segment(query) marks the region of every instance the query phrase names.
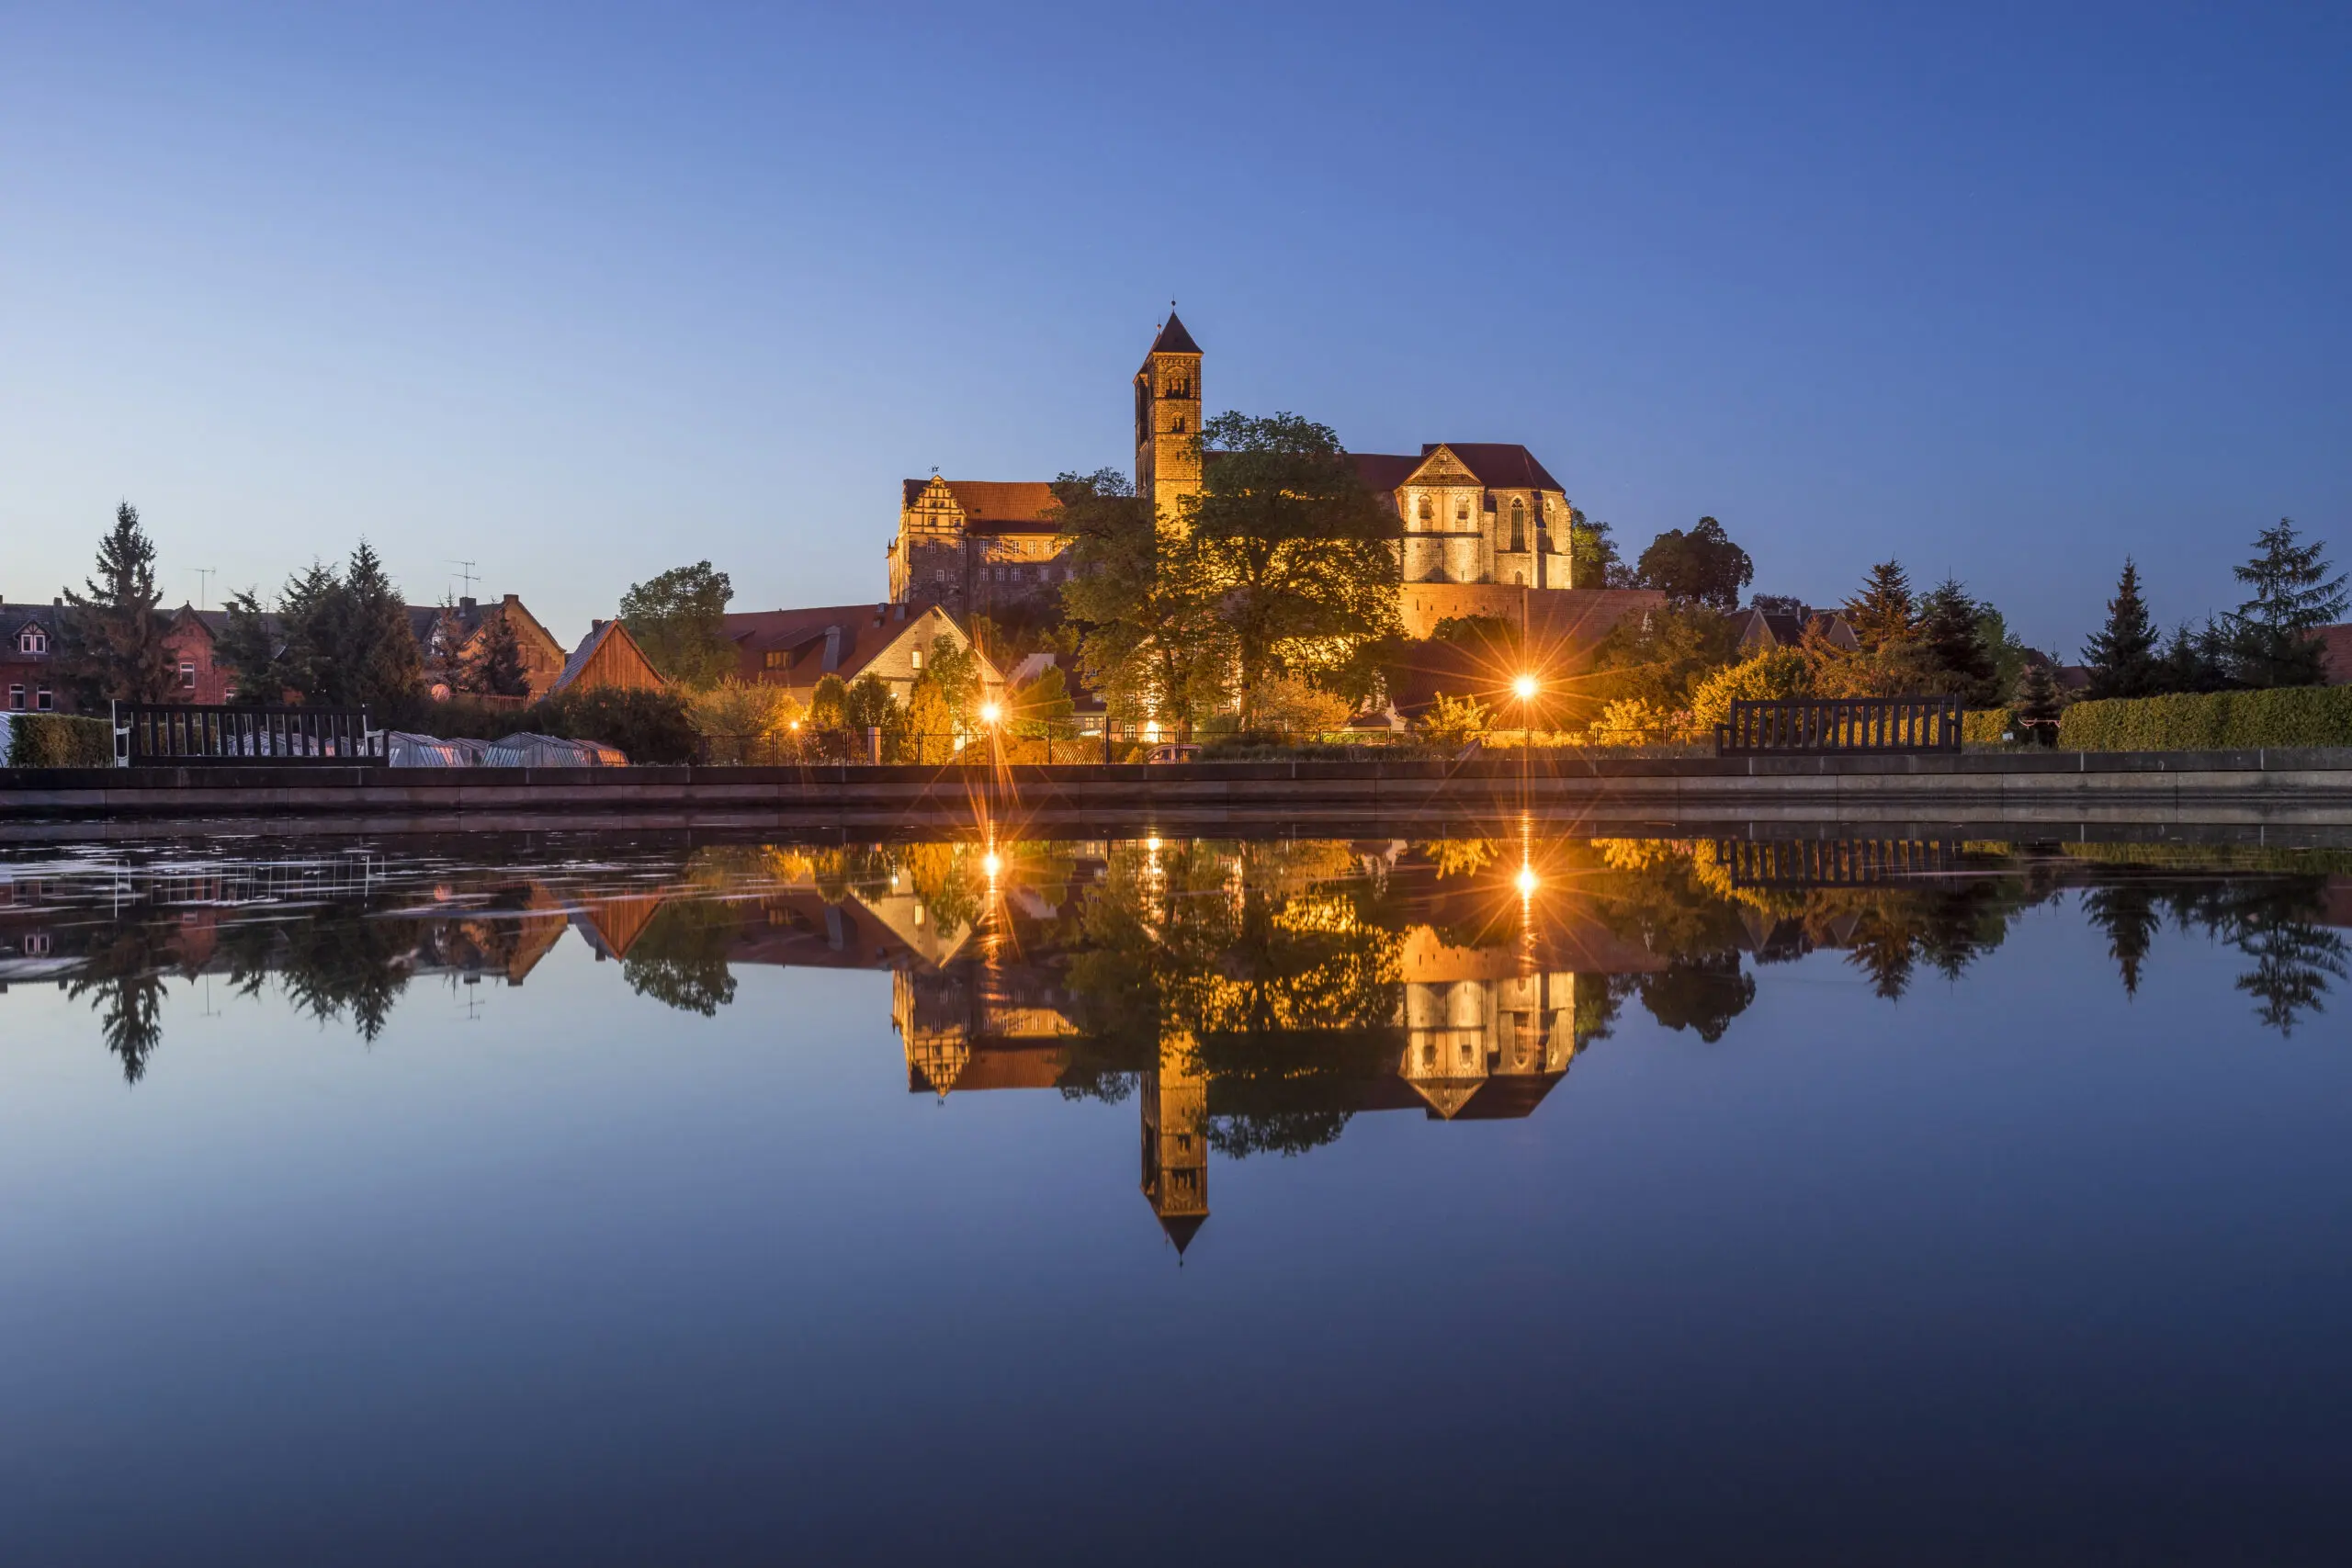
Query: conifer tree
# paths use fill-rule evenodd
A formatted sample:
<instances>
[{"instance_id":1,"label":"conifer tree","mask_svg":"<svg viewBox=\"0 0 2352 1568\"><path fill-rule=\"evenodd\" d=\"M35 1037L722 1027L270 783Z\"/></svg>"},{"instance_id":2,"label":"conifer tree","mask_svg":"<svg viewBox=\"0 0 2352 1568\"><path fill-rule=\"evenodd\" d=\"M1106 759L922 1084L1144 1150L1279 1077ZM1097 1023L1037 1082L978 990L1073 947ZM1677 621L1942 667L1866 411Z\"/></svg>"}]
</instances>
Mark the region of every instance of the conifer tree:
<instances>
[{"instance_id":1,"label":"conifer tree","mask_svg":"<svg viewBox=\"0 0 2352 1568\"><path fill-rule=\"evenodd\" d=\"M483 640L462 674L462 689L478 694L511 697L529 695L529 683L517 635L508 615L502 612L492 615L484 630Z\"/></svg>"},{"instance_id":2,"label":"conifer tree","mask_svg":"<svg viewBox=\"0 0 2352 1568\"><path fill-rule=\"evenodd\" d=\"M2211 616L2200 629L2181 623L2168 642L2158 664L2157 694L2205 694L2224 690L2230 683L2227 668L2229 637Z\"/></svg>"},{"instance_id":3,"label":"conifer tree","mask_svg":"<svg viewBox=\"0 0 2352 1568\"><path fill-rule=\"evenodd\" d=\"M1897 559L1872 566L1861 593L1845 605L1845 615L1864 653L1877 654L1916 638L1919 631L1917 608L1905 571Z\"/></svg>"},{"instance_id":4,"label":"conifer tree","mask_svg":"<svg viewBox=\"0 0 2352 1568\"><path fill-rule=\"evenodd\" d=\"M2277 527L2264 530L2256 539L2258 553L2233 574L2255 592L2230 618L2233 674L2242 684L2257 687L2315 685L2325 682L2321 649L2312 634L2344 613L2347 601L2346 574L2332 577L2321 540L2300 546L2292 519L2283 517Z\"/></svg>"},{"instance_id":5,"label":"conifer tree","mask_svg":"<svg viewBox=\"0 0 2352 1568\"><path fill-rule=\"evenodd\" d=\"M2164 672L2158 654L2157 635L2141 595L2135 563L2127 556L2104 629L2085 645L2082 655L2090 671L2086 695L2091 698L2131 698L2155 694L2164 685Z\"/></svg>"},{"instance_id":6,"label":"conifer tree","mask_svg":"<svg viewBox=\"0 0 2352 1568\"><path fill-rule=\"evenodd\" d=\"M1996 660L1982 637L1981 626L1984 607L1974 601L1957 580L1949 578L1921 601L1920 634L1934 679L1945 690L1961 697L1968 707L1990 707L2002 696Z\"/></svg>"},{"instance_id":7,"label":"conifer tree","mask_svg":"<svg viewBox=\"0 0 2352 1568\"><path fill-rule=\"evenodd\" d=\"M2064 698L2056 679L2056 662L2038 656L2029 662L2019 694L2016 712L2017 720L2032 739L2044 746L2055 745Z\"/></svg>"},{"instance_id":8,"label":"conifer tree","mask_svg":"<svg viewBox=\"0 0 2352 1568\"><path fill-rule=\"evenodd\" d=\"M170 652L164 642L169 618L162 613L154 574L155 551L135 508L126 502L119 505L113 528L101 539L96 555L96 577L85 581L84 592L68 590L63 597L74 613L62 618L59 630L59 670L83 706L94 708L109 701L162 702L170 696L173 669Z\"/></svg>"}]
</instances>

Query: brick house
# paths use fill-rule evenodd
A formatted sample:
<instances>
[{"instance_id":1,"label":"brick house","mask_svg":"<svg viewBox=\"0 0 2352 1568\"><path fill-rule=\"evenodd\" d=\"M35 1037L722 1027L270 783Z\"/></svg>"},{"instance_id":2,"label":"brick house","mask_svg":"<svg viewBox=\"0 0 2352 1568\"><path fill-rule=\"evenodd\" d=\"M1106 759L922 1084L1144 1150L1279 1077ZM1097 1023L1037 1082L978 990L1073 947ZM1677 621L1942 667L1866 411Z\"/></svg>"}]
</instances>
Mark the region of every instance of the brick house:
<instances>
[{"instance_id":1,"label":"brick house","mask_svg":"<svg viewBox=\"0 0 2352 1568\"><path fill-rule=\"evenodd\" d=\"M57 671L61 622L66 611L60 600L45 605L0 603L0 710L17 712L72 711L74 705Z\"/></svg>"}]
</instances>

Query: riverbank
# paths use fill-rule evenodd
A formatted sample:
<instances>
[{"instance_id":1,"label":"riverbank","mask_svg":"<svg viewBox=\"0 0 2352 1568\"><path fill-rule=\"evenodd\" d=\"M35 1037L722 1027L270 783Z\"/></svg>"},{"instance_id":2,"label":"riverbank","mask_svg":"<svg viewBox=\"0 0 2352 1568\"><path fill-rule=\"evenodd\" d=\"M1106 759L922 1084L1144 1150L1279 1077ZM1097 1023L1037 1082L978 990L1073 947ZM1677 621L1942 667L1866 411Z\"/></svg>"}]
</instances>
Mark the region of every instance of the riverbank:
<instances>
[{"instance_id":1,"label":"riverbank","mask_svg":"<svg viewBox=\"0 0 2352 1568\"><path fill-rule=\"evenodd\" d=\"M981 768L864 767L385 770L302 767L0 771L0 838L51 838L59 825L167 822L282 829L298 820L334 822L371 831L605 826L886 829L897 823L976 820L1073 825L1098 818L1154 817L1188 827L1336 819L1370 830L1385 823L1538 813L1547 818L1592 820L2066 823L2122 820L2352 826L2352 748L2282 751L1987 753L1961 755L1634 759L1588 755L1440 761L1318 761Z\"/></svg>"}]
</instances>

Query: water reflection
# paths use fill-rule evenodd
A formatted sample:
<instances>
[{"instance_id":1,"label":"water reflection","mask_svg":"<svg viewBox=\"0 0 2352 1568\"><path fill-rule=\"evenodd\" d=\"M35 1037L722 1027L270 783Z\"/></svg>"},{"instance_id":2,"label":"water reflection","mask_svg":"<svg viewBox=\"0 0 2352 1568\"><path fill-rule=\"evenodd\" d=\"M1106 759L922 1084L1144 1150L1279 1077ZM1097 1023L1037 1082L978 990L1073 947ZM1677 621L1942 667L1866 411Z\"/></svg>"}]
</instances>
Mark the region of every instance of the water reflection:
<instances>
[{"instance_id":1,"label":"water reflection","mask_svg":"<svg viewBox=\"0 0 2352 1568\"><path fill-rule=\"evenodd\" d=\"M934 1096L1028 1089L1139 1105L1143 1190L1180 1248L1207 1217L1207 1156L1295 1155L1332 1142L1358 1114L1406 1110L1449 1121L1529 1116L1633 1002L1665 1028L1719 1043L1756 999L1760 969L1836 953L1883 998L1903 998L1928 974L1956 981L2036 908L2069 902L2104 935L2118 983L2136 996L2163 931L2199 936L2242 955L2236 984L2262 1025L2288 1036L2320 1016L2346 971L2352 858L2341 852L1917 840L1545 839L1405 840L1122 840L828 846L519 847L505 852L77 856L0 862L0 986L51 981L88 1005L127 1081L138 1083L161 1043L166 986L201 976L249 996L272 988L293 1008L374 1042L413 983L522 985L568 932L617 968L632 991L705 1017L730 1005L747 964L885 969L910 1091Z\"/></svg>"}]
</instances>

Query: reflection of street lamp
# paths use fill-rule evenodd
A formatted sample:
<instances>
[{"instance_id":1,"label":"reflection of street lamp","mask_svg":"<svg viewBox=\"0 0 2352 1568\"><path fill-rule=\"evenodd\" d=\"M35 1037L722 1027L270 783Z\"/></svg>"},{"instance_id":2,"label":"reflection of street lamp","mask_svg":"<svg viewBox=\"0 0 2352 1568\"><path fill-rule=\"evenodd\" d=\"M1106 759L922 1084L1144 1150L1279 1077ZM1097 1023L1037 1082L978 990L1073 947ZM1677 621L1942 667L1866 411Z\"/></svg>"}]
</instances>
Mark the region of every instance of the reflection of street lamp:
<instances>
[{"instance_id":1,"label":"reflection of street lamp","mask_svg":"<svg viewBox=\"0 0 2352 1568\"><path fill-rule=\"evenodd\" d=\"M1540 880L1532 864L1523 863L1515 879L1518 890L1524 898L1531 896L1539 887Z\"/></svg>"},{"instance_id":2,"label":"reflection of street lamp","mask_svg":"<svg viewBox=\"0 0 2352 1568\"><path fill-rule=\"evenodd\" d=\"M1001 861L998 853L992 850L985 854L983 861L983 868L987 875L993 881L999 874L1001 869Z\"/></svg>"}]
</instances>

